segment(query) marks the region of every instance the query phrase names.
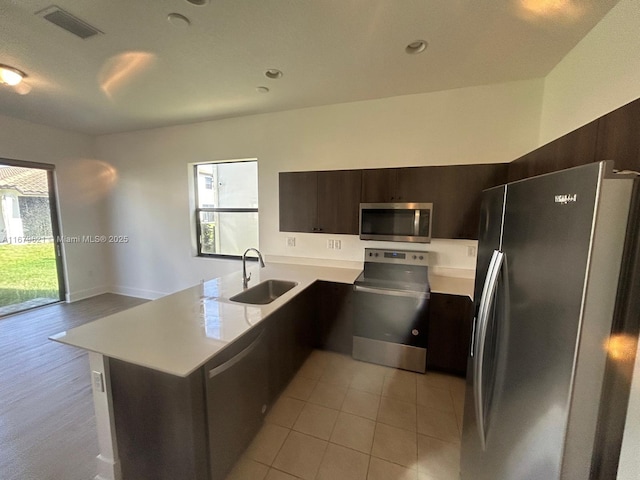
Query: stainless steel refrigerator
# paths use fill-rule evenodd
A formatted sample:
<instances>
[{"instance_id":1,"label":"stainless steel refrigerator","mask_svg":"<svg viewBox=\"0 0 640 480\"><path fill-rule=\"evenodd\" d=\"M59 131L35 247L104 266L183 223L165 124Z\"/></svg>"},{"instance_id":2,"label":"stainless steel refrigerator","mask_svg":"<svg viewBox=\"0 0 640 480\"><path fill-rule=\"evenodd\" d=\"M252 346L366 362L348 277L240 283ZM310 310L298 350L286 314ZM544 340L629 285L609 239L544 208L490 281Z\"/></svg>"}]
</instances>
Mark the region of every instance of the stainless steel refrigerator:
<instances>
[{"instance_id":1,"label":"stainless steel refrigerator","mask_svg":"<svg viewBox=\"0 0 640 480\"><path fill-rule=\"evenodd\" d=\"M617 359L615 342L633 342L638 330L638 198L636 176L613 174L611 162L601 162L519 181L485 191L483 195L475 292L476 314L469 357L461 450L461 480L521 480L614 479L621 439L633 358Z\"/></svg>"}]
</instances>

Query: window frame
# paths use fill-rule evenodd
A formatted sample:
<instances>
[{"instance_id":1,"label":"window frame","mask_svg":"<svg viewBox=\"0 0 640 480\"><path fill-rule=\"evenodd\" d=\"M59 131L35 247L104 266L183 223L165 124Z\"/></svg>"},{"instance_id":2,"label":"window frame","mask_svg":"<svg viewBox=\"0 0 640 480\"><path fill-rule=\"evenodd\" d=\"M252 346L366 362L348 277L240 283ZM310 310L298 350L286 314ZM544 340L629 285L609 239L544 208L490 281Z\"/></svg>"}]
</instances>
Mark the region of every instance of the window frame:
<instances>
[{"instance_id":1,"label":"window frame","mask_svg":"<svg viewBox=\"0 0 640 480\"><path fill-rule=\"evenodd\" d=\"M237 255L218 253L207 253L202 251L202 233L200 217L200 212L225 213L257 213L259 218L259 208L239 208L217 207L200 207L198 175L198 167L203 165L224 164L238 163L255 162L257 171L258 160L254 159L237 160L228 160L204 162L193 164L194 193L195 203L196 248L198 257L210 258L233 259L241 259L243 255ZM253 261L257 261L257 257L247 256L247 260ZM255 248L259 248L258 244Z\"/></svg>"}]
</instances>

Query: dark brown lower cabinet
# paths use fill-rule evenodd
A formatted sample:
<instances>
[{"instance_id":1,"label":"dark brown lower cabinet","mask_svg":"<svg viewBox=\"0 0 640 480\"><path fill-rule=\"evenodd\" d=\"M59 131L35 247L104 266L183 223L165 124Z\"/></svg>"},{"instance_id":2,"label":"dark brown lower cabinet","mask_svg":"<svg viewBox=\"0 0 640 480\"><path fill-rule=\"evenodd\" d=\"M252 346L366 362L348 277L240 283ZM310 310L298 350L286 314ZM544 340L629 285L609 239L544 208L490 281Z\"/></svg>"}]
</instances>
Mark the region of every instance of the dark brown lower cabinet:
<instances>
[{"instance_id":1,"label":"dark brown lower cabinet","mask_svg":"<svg viewBox=\"0 0 640 480\"><path fill-rule=\"evenodd\" d=\"M314 284L315 291L317 332L314 344L316 348L332 351L348 355L352 355L353 335L353 285L319 281Z\"/></svg>"},{"instance_id":2,"label":"dark brown lower cabinet","mask_svg":"<svg viewBox=\"0 0 640 480\"><path fill-rule=\"evenodd\" d=\"M308 356L314 346L316 324L315 309L315 299L313 285L295 297L265 320L267 332L269 392L269 403L271 404L275 401Z\"/></svg>"},{"instance_id":3,"label":"dark brown lower cabinet","mask_svg":"<svg viewBox=\"0 0 640 480\"><path fill-rule=\"evenodd\" d=\"M223 480L262 424L264 416L312 350L317 332L316 302L313 288L308 288L222 351L206 364L185 378L167 374L114 359L109 359L117 442L124 480Z\"/></svg>"},{"instance_id":4,"label":"dark brown lower cabinet","mask_svg":"<svg viewBox=\"0 0 640 480\"><path fill-rule=\"evenodd\" d=\"M109 363L116 435L123 480L174 480L178 478L188 480L209 480L208 441L204 382L202 368L185 378L171 375L111 358Z\"/></svg>"},{"instance_id":5,"label":"dark brown lower cabinet","mask_svg":"<svg viewBox=\"0 0 640 480\"><path fill-rule=\"evenodd\" d=\"M469 297L448 294L432 293L430 303L427 355L427 370L436 370L464 377L466 375L467 359L470 343L473 305Z\"/></svg>"}]
</instances>

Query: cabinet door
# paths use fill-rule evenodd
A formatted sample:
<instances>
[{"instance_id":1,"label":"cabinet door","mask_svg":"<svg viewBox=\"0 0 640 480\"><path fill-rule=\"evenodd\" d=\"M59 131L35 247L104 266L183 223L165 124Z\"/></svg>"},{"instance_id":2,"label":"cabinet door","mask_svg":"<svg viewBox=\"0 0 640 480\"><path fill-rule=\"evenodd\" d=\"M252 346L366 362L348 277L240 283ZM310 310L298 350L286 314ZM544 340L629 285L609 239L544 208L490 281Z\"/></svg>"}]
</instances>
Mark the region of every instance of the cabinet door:
<instances>
[{"instance_id":1,"label":"cabinet door","mask_svg":"<svg viewBox=\"0 0 640 480\"><path fill-rule=\"evenodd\" d=\"M507 164L480 164L478 165L460 165L408 168L398 169L398 188L402 193L404 201L415 202L433 202L432 238L462 239L477 239L481 196L483 190L506 182L507 174Z\"/></svg>"},{"instance_id":2,"label":"cabinet door","mask_svg":"<svg viewBox=\"0 0 640 480\"><path fill-rule=\"evenodd\" d=\"M402 201L397 198L396 189L396 175L397 169L368 169L362 171L362 186L361 203L380 203Z\"/></svg>"},{"instance_id":3,"label":"cabinet door","mask_svg":"<svg viewBox=\"0 0 640 480\"><path fill-rule=\"evenodd\" d=\"M434 205L434 221L431 235L435 238L477 239L480 214L481 195L483 190L506 183L508 164L482 164L478 165L463 165L453 166L446 169L441 176L442 194Z\"/></svg>"},{"instance_id":4,"label":"cabinet door","mask_svg":"<svg viewBox=\"0 0 640 480\"><path fill-rule=\"evenodd\" d=\"M563 136L552 142L553 155L554 159L552 172L587 164L595 161L597 136L598 132L598 120L595 120Z\"/></svg>"},{"instance_id":5,"label":"cabinet door","mask_svg":"<svg viewBox=\"0 0 640 480\"><path fill-rule=\"evenodd\" d=\"M466 372L468 350L470 345L472 304L468 297L444 294L432 293L430 301L430 306L427 353L427 370L439 370L458 375L464 376Z\"/></svg>"},{"instance_id":6,"label":"cabinet door","mask_svg":"<svg viewBox=\"0 0 640 480\"><path fill-rule=\"evenodd\" d=\"M324 233L347 234L357 235L359 231L359 206L361 194L361 170L344 170L342 171L325 171L317 172L317 203L318 207L317 216L318 220L317 231Z\"/></svg>"},{"instance_id":7,"label":"cabinet door","mask_svg":"<svg viewBox=\"0 0 640 480\"><path fill-rule=\"evenodd\" d=\"M613 159L615 163L615 168L621 170L627 170L640 171L640 136L639 132L640 120L640 100L636 100L604 116L599 119L597 144L595 161Z\"/></svg>"},{"instance_id":8,"label":"cabinet door","mask_svg":"<svg viewBox=\"0 0 640 480\"><path fill-rule=\"evenodd\" d=\"M442 184L442 180L446 174L447 170L454 167L448 166L436 166L434 167L410 167L397 169L397 195L401 202L423 202L434 203L434 208L437 199L445 197L447 192L442 190L446 187Z\"/></svg>"},{"instance_id":9,"label":"cabinet door","mask_svg":"<svg viewBox=\"0 0 640 480\"><path fill-rule=\"evenodd\" d=\"M279 175L279 217L280 223L279 230L285 232L315 232L317 228L317 172L281 172Z\"/></svg>"},{"instance_id":10,"label":"cabinet door","mask_svg":"<svg viewBox=\"0 0 640 480\"><path fill-rule=\"evenodd\" d=\"M273 403L284 389L299 368L309 355L317 337L315 318L316 314L314 288L310 287L295 297L271 315L265 321L267 333L268 361L269 402Z\"/></svg>"},{"instance_id":11,"label":"cabinet door","mask_svg":"<svg viewBox=\"0 0 640 480\"><path fill-rule=\"evenodd\" d=\"M207 444L208 440L203 369L199 369L185 378L168 374L115 359L109 358L110 375L112 392L114 421L123 479L150 480L210 480Z\"/></svg>"},{"instance_id":12,"label":"cabinet door","mask_svg":"<svg viewBox=\"0 0 640 480\"><path fill-rule=\"evenodd\" d=\"M596 142L598 134L598 119L577 129L511 162L508 168L508 181L514 181L586 164L593 162L596 157Z\"/></svg>"},{"instance_id":13,"label":"cabinet door","mask_svg":"<svg viewBox=\"0 0 640 480\"><path fill-rule=\"evenodd\" d=\"M352 355L353 335L353 286L351 285L328 282L316 282L316 298L318 330L318 336L315 343L315 347L348 355Z\"/></svg>"}]
</instances>

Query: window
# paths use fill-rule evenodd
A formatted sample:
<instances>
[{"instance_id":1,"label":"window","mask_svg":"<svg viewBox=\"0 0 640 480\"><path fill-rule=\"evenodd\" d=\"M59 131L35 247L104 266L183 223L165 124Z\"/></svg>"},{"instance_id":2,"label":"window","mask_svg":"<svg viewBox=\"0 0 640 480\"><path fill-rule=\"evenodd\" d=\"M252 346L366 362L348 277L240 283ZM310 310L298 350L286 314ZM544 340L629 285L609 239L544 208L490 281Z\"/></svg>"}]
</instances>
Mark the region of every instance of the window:
<instances>
[{"instance_id":1,"label":"window","mask_svg":"<svg viewBox=\"0 0 640 480\"><path fill-rule=\"evenodd\" d=\"M257 176L257 161L242 161L200 164L194 166L196 195L196 220L198 256L241 256L247 248L253 247L258 248L258 199Z\"/></svg>"}]
</instances>

